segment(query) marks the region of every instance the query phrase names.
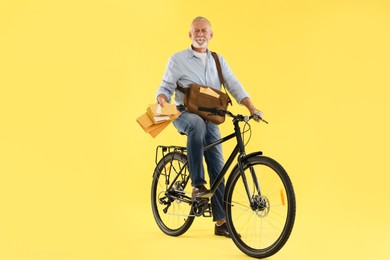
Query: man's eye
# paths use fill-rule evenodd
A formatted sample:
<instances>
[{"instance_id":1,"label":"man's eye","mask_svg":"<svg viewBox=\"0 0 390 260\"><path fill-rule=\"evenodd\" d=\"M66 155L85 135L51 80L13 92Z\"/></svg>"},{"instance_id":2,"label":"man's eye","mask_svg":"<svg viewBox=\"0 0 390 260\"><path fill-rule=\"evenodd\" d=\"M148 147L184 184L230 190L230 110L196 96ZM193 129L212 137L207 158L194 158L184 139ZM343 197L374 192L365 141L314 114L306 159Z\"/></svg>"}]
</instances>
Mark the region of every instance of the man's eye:
<instances>
[{"instance_id":1,"label":"man's eye","mask_svg":"<svg viewBox=\"0 0 390 260\"><path fill-rule=\"evenodd\" d=\"M198 33L201 32L205 34L209 32L206 30L193 30L194 33Z\"/></svg>"}]
</instances>

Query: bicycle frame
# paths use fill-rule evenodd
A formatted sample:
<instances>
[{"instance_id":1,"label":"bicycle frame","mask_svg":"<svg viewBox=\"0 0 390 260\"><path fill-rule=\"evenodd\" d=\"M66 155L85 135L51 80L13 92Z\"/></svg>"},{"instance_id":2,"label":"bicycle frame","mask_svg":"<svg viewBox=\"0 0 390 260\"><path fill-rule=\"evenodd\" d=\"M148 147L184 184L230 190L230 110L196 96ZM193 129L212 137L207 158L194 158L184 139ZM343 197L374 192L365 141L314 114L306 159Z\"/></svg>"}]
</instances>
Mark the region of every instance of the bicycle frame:
<instances>
[{"instance_id":1,"label":"bicycle frame","mask_svg":"<svg viewBox=\"0 0 390 260\"><path fill-rule=\"evenodd\" d=\"M205 147L204 152L235 137L237 142L237 143L230 155L228 159L225 163L223 168L219 174L217 178L210 188L210 193L214 194L224 178L228 170L232 164L238 154L238 161L237 165L241 173L243 172L243 167L242 162L246 157L245 146L242 139L241 133L241 129L239 125L239 120L235 118L233 121L234 129L234 133L222 138L219 140ZM251 201L250 194L245 175L242 175L244 183L247 193L249 201ZM253 172L252 174L257 190L260 195L260 188L258 184L257 178L255 176ZM261 152L257 152L251 155L263 154ZM251 171L252 173L252 168Z\"/></svg>"},{"instance_id":2,"label":"bicycle frame","mask_svg":"<svg viewBox=\"0 0 390 260\"><path fill-rule=\"evenodd\" d=\"M223 167L217 178L210 188L210 193L214 194L219 186L223 180L228 170L233 163L235 158L238 156L238 161L237 165L241 173L243 172L243 167L242 163L244 159L248 157L245 151L245 146L242 139L241 133L241 129L239 125L240 120L234 117L233 121L234 129L234 133L230 134L208 145L204 148L204 152L216 146L236 137L237 143ZM256 188L260 196L260 187L258 183L257 179L251 168L251 171L254 181ZM243 180L247 193L249 201L251 201L249 189L247 184L246 177L242 175ZM186 149L183 147L169 146L171 147L162 147L167 149L172 148L176 151L180 151L182 152ZM168 189L171 189L173 184L175 183L180 174L178 174ZM259 155L263 154L260 152L256 152L249 155L250 156ZM182 171L188 163L187 161L183 166ZM156 163L157 161L157 150L156 152ZM190 197L186 199L190 201Z\"/></svg>"},{"instance_id":3,"label":"bicycle frame","mask_svg":"<svg viewBox=\"0 0 390 260\"><path fill-rule=\"evenodd\" d=\"M235 137L237 138L237 143L230 155L228 159L225 163L224 166L218 176L214 183L211 185L210 190L211 193L214 194L224 178L226 174L228 169L229 169L237 155L240 154L244 155L245 151L240 132L238 136L236 132L235 132L205 147L204 151L206 151Z\"/></svg>"}]
</instances>

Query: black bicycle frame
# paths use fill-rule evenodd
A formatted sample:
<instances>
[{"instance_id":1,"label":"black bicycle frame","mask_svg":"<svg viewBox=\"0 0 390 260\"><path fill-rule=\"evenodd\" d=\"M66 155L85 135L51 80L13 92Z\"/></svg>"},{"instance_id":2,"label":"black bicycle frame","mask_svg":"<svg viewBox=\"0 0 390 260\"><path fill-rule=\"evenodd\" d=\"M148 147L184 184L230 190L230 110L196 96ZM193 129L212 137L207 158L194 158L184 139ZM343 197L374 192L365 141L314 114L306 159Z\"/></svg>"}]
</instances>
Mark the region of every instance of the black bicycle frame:
<instances>
[{"instance_id":1,"label":"black bicycle frame","mask_svg":"<svg viewBox=\"0 0 390 260\"><path fill-rule=\"evenodd\" d=\"M233 120L234 128L235 132L217 141L212 143L204 148L204 151L206 151L235 137L236 137L237 141L237 144L231 153L229 157L214 183L211 185L210 190L211 193L214 194L221 183L227 172L227 171L232 164L235 158L239 153L240 155L238 158L238 164L241 168L241 161L245 156L245 148L241 135L241 133L239 125L239 120L235 119ZM245 186L247 187L246 183Z\"/></svg>"},{"instance_id":2,"label":"black bicycle frame","mask_svg":"<svg viewBox=\"0 0 390 260\"><path fill-rule=\"evenodd\" d=\"M219 174L217 178L211 186L210 189L210 193L214 194L226 175L228 169L229 169L237 155L239 155L238 160L238 166L241 173L243 172L243 168L242 161L246 156L245 151L245 147L242 139L241 132L239 125L239 119L233 119L234 129L234 133L226 136L208 145L203 150L206 151L235 137L236 137L237 143L235 147L231 153L228 159L225 163L223 168ZM243 173L242 177L249 201L251 201L249 188L247 182L245 175ZM175 178L168 189L169 191L176 181L179 176L181 175L181 171L186 168L188 162L186 162L181 169L179 173ZM256 176L255 177L252 167L251 172L254 182L259 194L260 194L260 188ZM183 150L184 147L178 147L178 150Z\"/></svg>"}]
</instances>

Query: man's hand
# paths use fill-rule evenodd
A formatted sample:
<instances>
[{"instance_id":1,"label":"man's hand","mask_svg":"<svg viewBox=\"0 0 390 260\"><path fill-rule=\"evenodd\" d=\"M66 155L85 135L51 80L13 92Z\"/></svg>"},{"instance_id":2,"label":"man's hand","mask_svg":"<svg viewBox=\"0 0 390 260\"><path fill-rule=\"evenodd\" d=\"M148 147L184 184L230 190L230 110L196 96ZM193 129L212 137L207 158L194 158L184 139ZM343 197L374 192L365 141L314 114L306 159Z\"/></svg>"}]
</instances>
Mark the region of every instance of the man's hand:
<instances>
[{"instance_id":1,"label":"man's hand","mask_svg":"<svg viewBox=\"0 0 390 260\"><path fill-rule=\"evenodd\" d=\"M167 103L168 99L167 98L164 94L161 94L157 96L157 103L162 107L164 107L165 103Z\"/></svg>"},{"instance_id":2,"label":"man's hand","mask_svg":"<svg viewBox=\"0 0 390 260\"><path fill-rule=\"evenodd\" d=\"M241 104L243 104L249 111L251 115L257 114L256 115L261 118L263 117L263 112L257 109L256 108L251 101L252 100L248 97L245 98L241 100ZM259 118L254 117L254 120L258 122L260 121Z\"/></svg>"},{"instance_id":3,"label":"man's hand","mask_svg":"<svg viewBox=\"0 0 390 260\"><path fill-rule=\"evenodd\" d=\"M257 122L259 122L261 117L262 119L263 117L263 112L256 109L255 109L251 111L251 115L256 115L257 117L252 118Z\"/></svg>"}]
</instances>

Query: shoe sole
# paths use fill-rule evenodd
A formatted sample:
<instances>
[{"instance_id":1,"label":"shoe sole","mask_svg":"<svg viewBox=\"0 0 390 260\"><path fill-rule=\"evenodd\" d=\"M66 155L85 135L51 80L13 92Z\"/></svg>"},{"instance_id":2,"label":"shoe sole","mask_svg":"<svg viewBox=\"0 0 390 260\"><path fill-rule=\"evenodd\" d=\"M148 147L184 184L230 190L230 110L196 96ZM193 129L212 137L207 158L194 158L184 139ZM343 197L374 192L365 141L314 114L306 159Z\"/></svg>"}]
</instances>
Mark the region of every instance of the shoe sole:
<instances>
[{"instance_id":1,"label":"shoe sole","mask_svg":"<svg viewBox=\"0 0 390 260\"><path fill-rule=\"evenodd\" d=\"M208 199L212 197L213 194L211 193L206 193L202 194L198 194L194 196L192 196L193 199L206 198Z\"/></svg>"}]
</instances>

